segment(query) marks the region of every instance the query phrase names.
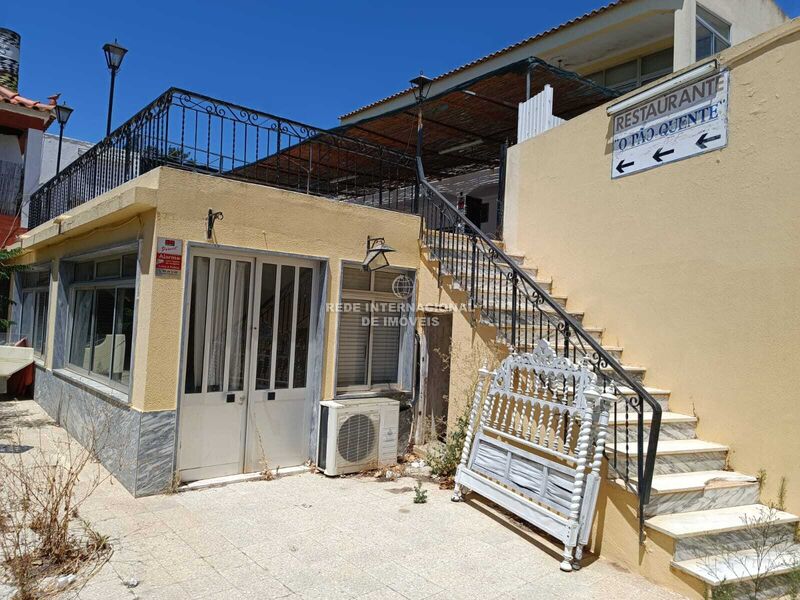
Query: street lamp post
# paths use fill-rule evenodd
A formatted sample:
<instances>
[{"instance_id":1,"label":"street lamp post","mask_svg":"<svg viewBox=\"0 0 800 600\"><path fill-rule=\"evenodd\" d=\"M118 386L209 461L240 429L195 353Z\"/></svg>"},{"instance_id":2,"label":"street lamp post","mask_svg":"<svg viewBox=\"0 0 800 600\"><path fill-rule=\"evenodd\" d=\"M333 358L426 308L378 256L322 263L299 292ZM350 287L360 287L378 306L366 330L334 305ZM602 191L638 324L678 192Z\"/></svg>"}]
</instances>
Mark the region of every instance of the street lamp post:
<instances>
[{"instance_id":1,"label":"street lamp post","mask_svg":"<svg viewBox=\"0 0 800 600\"><path fill-rule=\"evenodd\" d=\"M116 74L120 67L127 50L123 47L117 44L117 39L112 43L106 43L103 47L107 65L111 74L109 101L107 120L107 127L106 136L110 134L111 128L113 104L115 84Z\"/></svg>"},{"instance_id":2,"label":"street lamp post","mask_svg":"<svg viewBox=\"0 0 800 600\"><path fill-rule=\"evenodd\" d=\"M56 175L60 174L60 167L62 148L63 136L64 128L74 109L70 108L64 103L56 105L54 110L57 122L59 123L59 133L56 168Z\"/></svg>"},{"instance_id":3,"label":"street lamp post","mask_svg":"<svg viewBox=\"0 0 800 600\"><path fill-rule=\"evenodd\" d=\"M423 133L423 126L422 105L427 97L433 80L421 72L418 76L410 80L417 106L417 125L416 158L419 163L422 157ZM419 179L417 176L417 181L415 185L414 206L414 213L416 213L419 203Z\"/></svg>"}]
</instances>

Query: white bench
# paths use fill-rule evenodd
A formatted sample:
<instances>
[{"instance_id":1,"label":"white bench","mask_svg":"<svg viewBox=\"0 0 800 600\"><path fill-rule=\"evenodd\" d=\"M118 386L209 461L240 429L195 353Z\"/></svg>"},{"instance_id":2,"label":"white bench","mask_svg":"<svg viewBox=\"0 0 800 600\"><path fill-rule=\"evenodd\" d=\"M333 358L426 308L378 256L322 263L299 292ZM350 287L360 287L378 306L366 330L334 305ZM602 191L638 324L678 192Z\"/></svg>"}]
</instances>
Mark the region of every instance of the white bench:
<instances>
[{"instance_id":1,"label":"white bench","mask_svg":"<svg viewBox=\"0 0 800 600\"><path fill-rule=\"evenodd\" d=\"M609 394L601 394L595 385L595 377L586 364L574 364L569 359L558 356L546 340L539 340L533 353L510 355L493 373L482 369L472 406L462 458L456 474L454 501L460 501L466 489L477 493L565 543L561 570L568 571L579 568L584 546L588 543L600 482L600 469L606 439L610 404L615 398ZM488 393L483 391L489 378Z\"/></svg>"}]
</instances>

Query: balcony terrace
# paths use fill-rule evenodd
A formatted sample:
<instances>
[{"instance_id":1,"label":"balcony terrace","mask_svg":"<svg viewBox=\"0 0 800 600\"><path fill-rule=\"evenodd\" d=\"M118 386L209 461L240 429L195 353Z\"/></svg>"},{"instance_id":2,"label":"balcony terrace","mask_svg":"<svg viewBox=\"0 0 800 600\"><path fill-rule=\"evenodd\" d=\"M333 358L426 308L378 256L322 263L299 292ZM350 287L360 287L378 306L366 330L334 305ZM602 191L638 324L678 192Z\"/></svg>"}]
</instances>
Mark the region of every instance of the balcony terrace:
<instances>
[{"instance_id":1,"label":"balcony terrace","mask_svg":"<svg viewBox=\"0 0 800 600\"><path fill-rule=\"evenodd\" d=\"M181 89L170 88L40 188L31 198L28 223L33 228L157 167L165 166L296 191L342 201L359 203L404 212L414 211L415 158L372 142L328 131Z\"/></svg>"}]
</instances>

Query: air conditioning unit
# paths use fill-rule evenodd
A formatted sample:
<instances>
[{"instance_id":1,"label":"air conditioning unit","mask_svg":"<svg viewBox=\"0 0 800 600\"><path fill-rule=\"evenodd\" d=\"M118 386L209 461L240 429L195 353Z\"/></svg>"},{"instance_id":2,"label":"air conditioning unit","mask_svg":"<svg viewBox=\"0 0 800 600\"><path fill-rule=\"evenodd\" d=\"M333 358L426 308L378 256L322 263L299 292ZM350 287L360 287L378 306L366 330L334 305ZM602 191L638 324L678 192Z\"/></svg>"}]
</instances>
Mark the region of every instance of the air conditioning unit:
<instances>
[{"instance_id":1,"label":"air conditioning unit","mask_svg":"<svg viewBox=\"0 0 800 600\"><path fill-rule=\"evenodd\" d=\"M395 464L397 460L398 442L399 404L397 400L379 397L380 398L358 398L321 401L321 416L317 466L327 475L332 476L362 471L384 465Z\"/></svg>"}]
</instances>

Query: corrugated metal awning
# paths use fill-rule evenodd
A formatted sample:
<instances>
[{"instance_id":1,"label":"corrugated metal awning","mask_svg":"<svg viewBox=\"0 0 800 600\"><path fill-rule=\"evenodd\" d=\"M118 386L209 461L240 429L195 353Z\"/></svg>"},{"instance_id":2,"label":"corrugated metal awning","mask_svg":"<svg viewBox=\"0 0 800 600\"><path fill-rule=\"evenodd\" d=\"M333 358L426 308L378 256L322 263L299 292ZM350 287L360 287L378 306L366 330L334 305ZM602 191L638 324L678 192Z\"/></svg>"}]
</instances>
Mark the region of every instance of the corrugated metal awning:
<instances>
[{"instance_id":1,"label":"corrugated metal awning","mask_svg":"<svg viewBox=\"0 0 800 600\"><path fill-rule=\"evenodd\" d=\"M426 100L423 105L424 134L423 161L427 174L438 177L472 171L496 165L499 160L501 145L505 142L514 143L516 139L518 105L528 97L528 81L530 77L530 94L535 95L548 84L554 88L554 115L568 119L603 104L619 95L616 91L605 88L572 72L557 68L538 58L529 58L506 66L454 87ZM416 141L416 106L407 106L381 115L336 128L335 132L387 146L406 154L414 154Z\"/></svg>"}]
</instances>

